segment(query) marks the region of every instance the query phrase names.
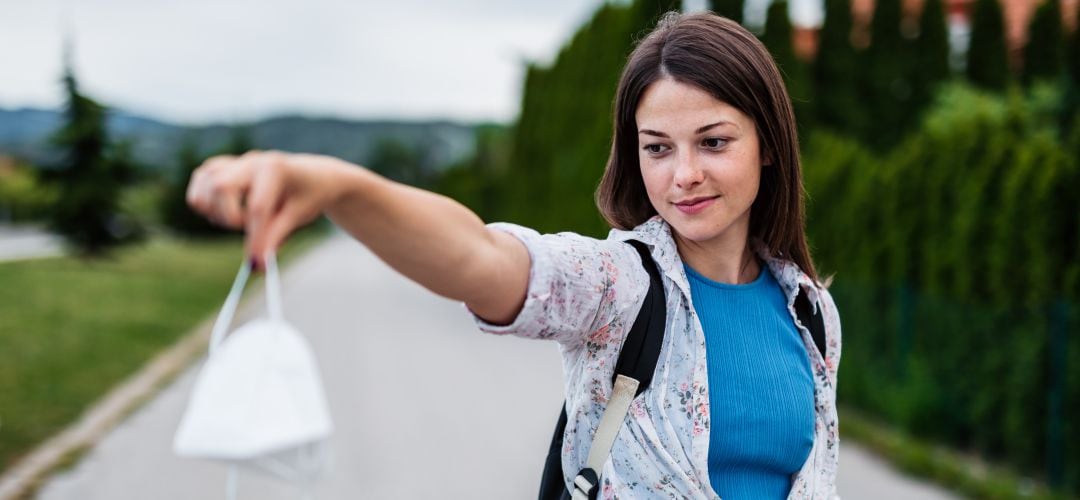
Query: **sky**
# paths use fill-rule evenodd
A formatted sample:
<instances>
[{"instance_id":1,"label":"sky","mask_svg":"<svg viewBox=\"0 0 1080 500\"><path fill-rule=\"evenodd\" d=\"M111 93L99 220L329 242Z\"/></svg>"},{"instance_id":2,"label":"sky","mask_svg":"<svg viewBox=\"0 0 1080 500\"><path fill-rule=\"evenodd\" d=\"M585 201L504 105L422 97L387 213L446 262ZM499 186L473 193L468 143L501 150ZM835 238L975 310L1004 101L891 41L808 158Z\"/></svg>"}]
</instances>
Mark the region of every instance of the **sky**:
<instances>
[{"instance_id":1,"label":"sky","mask_svg":"<svg viewBox=\"0 0 1080 500\"><path fill-rule=\"evenodd\" d=\"M387 118L509 122L516 118L526 61L549 63L564 43L604 0L0 0L0 107L58 107L62 101L60 81L65 32L73 44L73 64L83 92L108 106L177 123L236 122L289 113L357 119ZM794 19L814 23L816 0L795 0L791 10ZM763 13L768 0L750 0L746 14ZM704 9L705 0L686 0L686 10Z\"/></svg>"}]
</instances>

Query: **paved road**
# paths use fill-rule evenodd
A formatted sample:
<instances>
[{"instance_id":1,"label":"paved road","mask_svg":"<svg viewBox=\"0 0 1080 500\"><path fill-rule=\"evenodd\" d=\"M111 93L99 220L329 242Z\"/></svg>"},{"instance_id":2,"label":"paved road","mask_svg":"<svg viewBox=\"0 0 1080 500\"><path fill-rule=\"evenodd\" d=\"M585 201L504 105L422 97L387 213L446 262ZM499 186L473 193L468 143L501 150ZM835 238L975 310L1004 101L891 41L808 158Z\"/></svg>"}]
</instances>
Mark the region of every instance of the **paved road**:
<instances>
[{"instance_id":1,"label":"paved road","mask_svg":"<svg viewBox=\"0 0 1080 500\"><path fill-rule=\"evenodd\" d=\"M57 236L32 226L10 226L0 223L0 261L17 260L61 255L63 253L62 240Z\"/></svg>"},{"instance_id":2,"label":"paved road","mask_svg":"<svg viewBox=\"0 0 1080 500\"><path fill-rule=\"evenodd\" d=\"M534 499L539 473L561 397L560 359L554 344L478 334L460 304L439 298L390 271L357 243L338 236L292 264L284 277L285 315L307 335L317 352L335 423L334 466L315 488L315 499L422 499L435 498ZM38 498L49 500L224 499L225 470L220 465L176 458L170 452L171 440L193 382L196 366L114 431L72 469L46 482ZM840 494L846 498L950 499L938 490L901 478L869 455L845 442L841 456ZM240 499L296 499L297 492L273 479L246 473L240 480Z\"/></svg>"}]
</instances>

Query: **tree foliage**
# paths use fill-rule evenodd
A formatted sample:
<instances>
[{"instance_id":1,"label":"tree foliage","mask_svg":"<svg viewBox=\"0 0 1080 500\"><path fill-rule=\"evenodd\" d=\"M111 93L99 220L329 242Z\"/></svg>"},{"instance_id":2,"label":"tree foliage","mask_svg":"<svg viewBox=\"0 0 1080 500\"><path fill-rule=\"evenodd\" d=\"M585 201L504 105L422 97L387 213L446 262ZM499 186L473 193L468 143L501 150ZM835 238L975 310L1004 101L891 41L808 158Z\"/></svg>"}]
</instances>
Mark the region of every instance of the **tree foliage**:
<instances>
[{"instance_id":1,"label":"tree foliage","mask_svg":"<svg viewBox=\"0 0 1080 500\"><path fill-rule=\"evenodd\" d=\"M769 51L782 74L801 129L805 128L812 120L812 81L808 64L796 57L793 43L792 26L789 13L787 0L776 0L768 7L764 33L759 38Z\"/></svg>"},{"instance_id":2,"label":"tree foliage","mask_svg":"<svg viewBox=\"0 0 1080 500\"><path fill-rule=\"evenodd\" d=\"M943 441L1036 472L1047 466L1051 389L1064 403L1055 421L1066 424L1062 442L1080 441L1080 427L1066 425L1080 419L1080 386L1068 385L1067 391L1051 388L1049 343L1055 328L1050 318L1058 303L1080 305L1080 213L1073 202L1080 194L1080 165L1056 135L1053 110L1019 96L1004 98L953 85L944 88L939 104L910 138L887 154L876 154L851 140L836 135L814 134L806 151L806 184L812 200L807 223L822 270L837 272L833 292L844 315L845 331L862 331L859 341L846 342L840 398L925 438ZM1067 340L1069 377L1080 373L1080 337ZM1066 463L1074 478L1080 473L1080 453L1073 449ZM1065 331L1080 329L1080 314L1062 319Z\"/></svg>"},{"instance_id":3,"label":"tree foliage","mask_svg":"<svg viewBox=\"0 0 1080 500\"><path fill-rule=\"evenodd\" d=\"M201 155L194 138L189 137L181 146L177 152L177 161L176 176L169 185L161 201L161 210L165 224L180 234L191 237L213 237L231 234L233 231L210 221L204 216L193 211L186 202L186 192L193 173L209 156ZM214 154L240 155L254 148L249 128L242 126L232 127L224 146Z\"/></svg>"},{"instance_id":4,"label":"tree foliage","mask_svg":"<svg viewBox=\"0 0 1080 500\"><path fill-rule=\"evenodd\" d=\"M976 0L972 17L971 34L966 63L966 73L971 83L979 87L989 90L1004 91L1011 79L1006 50L1003 22L1003 15L999 0Z\"/></svg>"},{"instance_id":5,"label":"tree foliage","mask_svg":"<svg viewBox=\"0 0 1080 500\"><path fill-rule=\"evenodd\" d=\"M852 26L851 6L848 0L825 0L826 13L824 23L820 31L818 50L812 68L814 96L814 118L818 124L828 129L845 134L854 134L863 129L863 124L867 118L866 107L860 99L858 81L854 76L860 73L856 52L851 42Z\"/></svg>"},{"instance_id":6,"label":"tree foliage","mask_svg":"<svg viewBox=\"0 0 1080 500\"><path fill-rule=\"evenodd\" d=\"M508 194L502 217L545 231L572 230L595 235L605 233L608 227L595 208L593 194L608 158L612 137L612 105L619 75L634 42L654 27L658 11L680 9L681 2L664 1L659 9L656 1L639 1L629 5L605 3L572 38L549 67L531 65L527 68L520 117L511 139L511 152L502 190Z\"/></svg>"},{"instance_id":7,"label":"tree foliage","mask_svg":"<svg viewBox=\"0 0 1080 500\"><path fill-rule=\"evenodd\" d=\"M712 11L720 15L733 20L741 24L743 23L743 16L745 5L745 0L710 0L709 4Z\"/></svg>"},{"instance_id":8,"label":"tree foliage","mask_svg":"<svg viewBox=\"0 0 1080 500\"><path fill-rule=\"evenodd\" d=\"M901 0L876 0L871 26L871 41L865 59L867 75L862 79L865 99L872 104L872 110L861 137L875 149L884 150L892 146L903 137L898 131L908 130L917 118L917 110L912 109L912 82L914 50L910 41L901 35Z\"/></svg>"},{"instance_id":9,"label":"tree foliage","mask_svg":"<svg viewBox=\"0 0 1080 500\"><path fill-rule=\"evenodd\" d=\"M59 150L61 159L48 173L46 178L54 186L57 198L50 212L50 227L64 238L73 249L85 256L100 256L111 248L138 237L142 232L132 220L122 214L119 204L122 189L136 180L136 168L125 146L110 144L105 125L106 109L95 101L81 93L72 66L67 64L63 78L66 101L64 112L64 124L51 138L52 145Z\"/></svg>"},{"instance_id":10,"label":"tree foliage","mask_svg":"<svg viewBox=\"0 0 1080 500\"><path fill-rule=\"evenodd\" d=\"M1023 77L1024 83L1029 84L1039 79L1048 80L1058 79L1064 69L1064 60L1065 42L1062 31L1061 9L1060 0L1045 0L1037 9L1029 30L1028 41L1024 48L1023 67Z\"/></svg>"},{"instance_id":11,"label":"tree foliage","mask_svg":"<svg viewBox=\"0 0 1080 500\"><path fill-rule=\"evenodd\" d=\"M949 64L950 48L948 38L948 29L942 0L926 0L920 13L917 37L913 42L914 64L908 69L911 77L912 93L911 100L913 109L924 109L931 104L938 87L951 76Z\"/></svg>"}]
</instances>

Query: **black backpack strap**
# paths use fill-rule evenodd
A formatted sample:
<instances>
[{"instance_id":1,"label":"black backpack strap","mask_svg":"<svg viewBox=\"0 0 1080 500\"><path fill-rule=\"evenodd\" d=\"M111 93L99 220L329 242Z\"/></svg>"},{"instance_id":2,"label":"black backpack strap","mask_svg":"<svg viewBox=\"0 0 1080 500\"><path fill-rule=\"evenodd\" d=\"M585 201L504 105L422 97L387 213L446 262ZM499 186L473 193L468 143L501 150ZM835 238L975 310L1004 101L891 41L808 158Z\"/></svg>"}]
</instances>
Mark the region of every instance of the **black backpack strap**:
<instances>
[{"instance_id":1,"label":"black backpack strap","mask_svg":"<svg viewBox=\"0 0 1080 500\"><path fill-rule=\"evenodd\" d=\"M625 339L613 375L613 382L618 375L624 375L639 381L639 386L635 395L640 394L650 385L658 360L663 341L666 318L666 300L659 271L646 245L636 240L626 241L637 250L650 279L650 286L635 321Z\"/></svg>"},{"instance_id":2,"label":"black backpack strap","mask_svg":"<svg viewBox=\"0 0 1080 500\"><path fill-rule=\"evenodd\" d=\"M799 322L809 329L814 343L817 347L824 359L826 353L825 330L820 303L817 312L811 315L811 305L805 289L800 286L799 291L795 303L795 307Z\"/></svg>"},{"instance_id":3,"label":"black backpack strap","mask_svg":"<svg viewBox=\"0 0 1080 500\"><path fill-rule=\"evenodd\" d=\"M637 250L650 279L649 289L635 320L625 339L616 364L613 379L621 374L635 379L640 382L635 396L649 386L655 371L663 341L666 318L666 301L660 274L646 245L640 241L630 240L626 241ZM571 499L571 494L564 483L561 454L567 416L564 402L551 442L545 464L540 487L539 500L554 500ZM578 473L591 479L590 484L598 485L598 472L586 469ZM593 487L589 493L590 498L595 498L599 487Z\"/></svg>"},{"instance_id":4,"label":"black backpack strap","mask_svg":"<svg viewBox=\"0 0 1080 500\"><path fill-rule=\"evenodd\" d=\"M561 454L564 433L567 422L565 403L560 410L560 414L554 431L546 458L541 480L539 495L539 500L559 500L570 497L564 482L562 469Z\"/></svg>"}]
</instances>

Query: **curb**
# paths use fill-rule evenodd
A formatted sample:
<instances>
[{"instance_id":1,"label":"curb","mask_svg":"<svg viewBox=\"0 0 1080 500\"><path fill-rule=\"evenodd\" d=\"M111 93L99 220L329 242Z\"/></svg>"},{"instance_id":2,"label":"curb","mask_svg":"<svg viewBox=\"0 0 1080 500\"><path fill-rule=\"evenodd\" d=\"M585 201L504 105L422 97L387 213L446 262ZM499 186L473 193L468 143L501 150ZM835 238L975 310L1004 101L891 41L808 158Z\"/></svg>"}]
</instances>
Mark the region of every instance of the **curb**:
<instances>
[{"instance_id":1,"label":"curb","mask_svg":"<svg viewBox=\"0 0 1080 500\"><path fill-rule=\"evenodd\" d=\"M36 490L52 473L95 444L144 403L148 401L186 369L205 354L216 313L204 320L193 330L163 352L159 353L134 374L115 387L94 403L79 419L37 447L0 476L0 500L23 500L31 497ZM251 290L243 302L233 324L246 321L264 301L261 280L252 280Z\"/></svg>"}]
</instances>

